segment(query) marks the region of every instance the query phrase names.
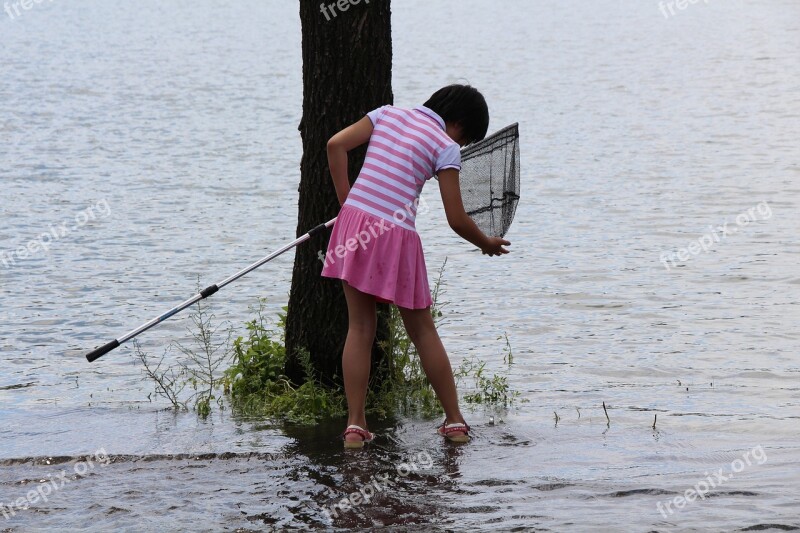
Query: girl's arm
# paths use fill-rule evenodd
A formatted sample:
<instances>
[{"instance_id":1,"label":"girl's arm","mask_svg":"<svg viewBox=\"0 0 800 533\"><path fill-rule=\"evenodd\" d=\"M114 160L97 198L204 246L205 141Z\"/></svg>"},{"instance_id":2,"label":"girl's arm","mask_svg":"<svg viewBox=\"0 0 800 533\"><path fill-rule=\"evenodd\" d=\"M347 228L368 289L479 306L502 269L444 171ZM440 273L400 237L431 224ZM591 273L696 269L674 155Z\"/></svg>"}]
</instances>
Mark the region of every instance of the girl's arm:
<instances>
[{"instance_id":1,"label":"girl's arm","mask_svg":"<svg viewBox=\"0 0 800 533\"><path fill-rule=\"evenodd\" d=\"M501 246L510 245L510 241L497 237L489 237L483 233L464 210L459 183L459 171L453 168L442 169L438 174L440 190L448 223L455 233L480 248L483 253L492 256L510 252Z\"/></svg>"},{"instance_id":2,"label":"girl's arm","mask_svg":"<svg viewBox=\"0 0 800 533\"><path fill-rule=\"evenodd\" d=\"M340 205L344 203L350 191L350 185L348 177L348 151L353 149L369 141L373 128L372 122L367 116L357 122L340 131L330 138L327 144L327 153L329 168Z\"/></svg>"}]
</instances>

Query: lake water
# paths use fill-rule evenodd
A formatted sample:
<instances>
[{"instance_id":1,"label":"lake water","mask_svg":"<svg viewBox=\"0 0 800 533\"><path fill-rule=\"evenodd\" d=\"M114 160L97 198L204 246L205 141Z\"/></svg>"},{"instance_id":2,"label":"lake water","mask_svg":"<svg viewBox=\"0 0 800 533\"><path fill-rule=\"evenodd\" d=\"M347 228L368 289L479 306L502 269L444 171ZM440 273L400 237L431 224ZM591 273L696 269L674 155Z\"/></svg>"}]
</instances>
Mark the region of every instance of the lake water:
<instances>
[{"instance_id":1,"label":"lake water","mask_svg":"<svg viewBox=\"0 0 800 533\"><path fill-rule=\"evenodd\" d=\"M394 103L415 106L444 84L466 80L484 91L491 109L491 131L519 121L522 146L522 199L509 235L514 252L502 258L485 258L448 230L434 181L423 193L432 210L418 221L431 274L447 259L443 338L454 363L474 354L508 379L524 401L508 413L468 412L476 439L466 447L445 446L433 432L437 420L406 419L371 422L380 437L367 451L343 454L338 421L305 428L235 417L219 409L207 420L163 410L127 345L90 365L84 353L172 307L205 285L216 282L294 238L296 219L302 92L299 15L295 1L217 2L44 1L0 17L0 365L0 505L11 506L35 487L56 486L43 498L0 519L0 530L244 530L405 526L410 530L473 528L484 530L666 531L800 528L800 238L797 233L800 210L800 4L792 0L710 1L679 6L648 0L498 2L397 0L393 3ZM288 253L209 299L216 318L241 330L261 296L272 316L288 301L292 257ZM155 355L187 335L188 313L141 336L142 348ZM330 505L368 486L376 487L370 502L332 513ZM515 356L510 371L501 363L506 332ZM48 248L24 254L15 251L36 239ZM339 16L356 16L370 5L362 3Z\"/></svg>"}]
</instances>

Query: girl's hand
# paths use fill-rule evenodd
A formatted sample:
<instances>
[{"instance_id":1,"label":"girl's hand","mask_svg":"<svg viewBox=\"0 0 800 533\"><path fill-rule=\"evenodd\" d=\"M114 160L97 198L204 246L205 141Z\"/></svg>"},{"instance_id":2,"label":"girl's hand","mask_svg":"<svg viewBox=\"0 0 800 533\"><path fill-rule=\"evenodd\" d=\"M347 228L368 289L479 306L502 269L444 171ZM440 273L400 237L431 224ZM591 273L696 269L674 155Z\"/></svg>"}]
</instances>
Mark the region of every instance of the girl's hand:
<instances>
[{"instance_id":1,"label":"girl's hand","mask_svg":"<svg viewBox=\"0 0 800 533\"><path fill-rule=\"evenodd\" d=\"M483 233L465 211L462 200L459 182L459 170L449 168L439 171L439 186L445 211L449 225L459 236L481 249L483 253L491 256L509 253L506 249L502 248L503 245L510 245L510 242L498 237L489 237Z\"/></svg>"},{"instance_id":2,"label":"girl's hand","mask_svg":"<svg viewBox=\"0 0 800 533\"><path fill-rule=\"evenodd\" d=\"M504 254L510 253L508 249L503 248L503 245L511 245L510 241L497 237L489 237L486 245L482 249L482 254L492 256Z\"/></svg>"}]
</instances>

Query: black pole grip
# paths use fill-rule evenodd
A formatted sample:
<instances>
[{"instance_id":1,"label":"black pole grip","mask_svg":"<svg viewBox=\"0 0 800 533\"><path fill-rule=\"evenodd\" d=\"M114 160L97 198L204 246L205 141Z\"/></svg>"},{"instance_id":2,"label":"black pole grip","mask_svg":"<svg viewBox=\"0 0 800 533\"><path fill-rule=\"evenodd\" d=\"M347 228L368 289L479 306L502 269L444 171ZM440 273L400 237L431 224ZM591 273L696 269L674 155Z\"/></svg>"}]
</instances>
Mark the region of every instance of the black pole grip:
<instances>
[{"instance_id":1,"label":"black pole grip","mask_svg":"<svg viewBox=\"0 0 800 533\"><path fill-rule=\"evenodd\" d=\"M89 362L92 362L114 349L120 345L120 344L116 339L103 346L96 349L85 356Z\"/></svg>"},{"instance_id":2,"label":"black pole grip","mask_svg":"<svg viewBox=\"0 0 800 533\"><path fill-rule=\"evenodd\" d=\"M214 284L202 290L200 293L203 299L214 294L219 290L218 285Z\"/></svg>"},{"instance_id":3,"label":"black pole grip","mask_svg":"<svg viewBox=\"0 0 800 533\"><path fill-rule=\"evenodd\" d=\"M309 237L313 237L318 234L326 230L327 228L325 224L326 223L322 223L312 229L308 232Z\"/></svg>"}]
</instances>

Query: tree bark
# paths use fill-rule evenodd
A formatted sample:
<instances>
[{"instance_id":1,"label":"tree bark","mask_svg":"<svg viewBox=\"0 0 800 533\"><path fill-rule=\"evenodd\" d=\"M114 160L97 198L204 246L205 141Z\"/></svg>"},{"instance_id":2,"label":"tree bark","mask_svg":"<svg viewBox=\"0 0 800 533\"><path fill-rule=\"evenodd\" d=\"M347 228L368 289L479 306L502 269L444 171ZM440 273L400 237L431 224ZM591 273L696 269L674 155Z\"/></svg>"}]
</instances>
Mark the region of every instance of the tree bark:
<instances>
[{"instance_id":1,"label":"tree bark","mask_svg":"<svg viewBox=\"0 0 800 533\"><path fill-rule=\"evenodd\" d=\"M303 116L299 125L303 146L299 192L297 237L336 216L340 208L327 164L326 143L333 134L364 117L368 111L393 102L391 83L391 25L389 0L360 1L325 2L324 12L318 0L300 0L300 16L302 29L303 85ZM330 230L296 247L286 326L287 376L296 383L302 383L306 377L298 360L299 350L307 349L318 378L329 384L341 384L341 357L348 326L347 309L340 280L321 277L322 263L318 255L319 251L325 252L330 235ZM378 333L372 352L373 372L384 356L378 345L388 334L387 321L389 306L380 304L378 318ZM349 176L352 184L360 169L367 149L363 147L349 153Z\"/></svg>"}]
</instances>

